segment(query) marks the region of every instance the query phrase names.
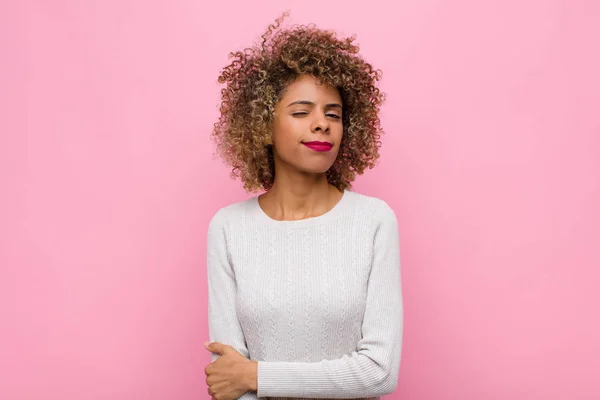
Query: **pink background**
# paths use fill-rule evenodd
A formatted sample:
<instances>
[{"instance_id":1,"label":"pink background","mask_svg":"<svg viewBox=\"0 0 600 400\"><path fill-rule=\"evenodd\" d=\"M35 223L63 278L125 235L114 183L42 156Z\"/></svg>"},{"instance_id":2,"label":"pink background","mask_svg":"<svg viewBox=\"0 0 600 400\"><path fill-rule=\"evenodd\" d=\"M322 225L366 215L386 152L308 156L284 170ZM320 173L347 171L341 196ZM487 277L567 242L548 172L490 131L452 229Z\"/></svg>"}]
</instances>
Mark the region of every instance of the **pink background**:
<instances>
[{"instance_id":1,"label":"pink background","mask_svg":"<svg viewBox=\"0 0 600 400\"><path fill-rule=\"evenodd\" d=\"M600 114L599 2L592 1L368 1L305 1L226 2L121 0L117 1L3 1L0 5L0 355L0 400L121 400L208 399L203 371L210 358L202 343L207 339L205 259L205 234L209 218L219 207L248 197L213 153L209 133L217 114L219 69L228 63L227 53L251 44L283 9L292 8L291 23L313 22L347 35L356 33L364 56L385 73L382 87L389 95L382 117L386 133L380 166L357 180L355 190L387 200L397 212L401 229L405 314L405 336L399 388L390 398L399 400L478 399L600 399Z\"/></svg>"}]
</instances>

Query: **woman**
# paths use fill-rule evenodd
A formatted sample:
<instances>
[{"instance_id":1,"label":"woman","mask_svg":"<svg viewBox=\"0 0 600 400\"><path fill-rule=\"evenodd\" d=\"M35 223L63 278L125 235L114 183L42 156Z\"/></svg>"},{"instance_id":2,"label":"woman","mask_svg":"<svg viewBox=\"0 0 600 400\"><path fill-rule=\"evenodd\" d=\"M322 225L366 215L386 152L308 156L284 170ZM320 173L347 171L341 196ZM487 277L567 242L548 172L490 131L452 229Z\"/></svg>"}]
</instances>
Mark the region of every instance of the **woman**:
<instances>
[{"instance_id":1,"label":"woman","mask_svg":"<svg viewBox=\"0 0 600 400\"><path fill-rule=\"evenodd\" d=\"M221 117L213 132L220 153L233 170L231 175L241 178L247 191L266 190L263 194L218 210L208 227L209 342L205 343L213 361L205 368L208 393L216 400L265 397L310 398L375 398L395 391L400 364L403 318L397 221L394 212L383 200L349 191L356 175L375 165L380 144L379 109L384 96L375 85L381 75L360 57L353 38L338 39L334 33L307 26L279 29L285 14L267 29L259 46L232 54L233 62L223 70L218 82L227 84L222 91Z\"/></svg>"}]
</instances>

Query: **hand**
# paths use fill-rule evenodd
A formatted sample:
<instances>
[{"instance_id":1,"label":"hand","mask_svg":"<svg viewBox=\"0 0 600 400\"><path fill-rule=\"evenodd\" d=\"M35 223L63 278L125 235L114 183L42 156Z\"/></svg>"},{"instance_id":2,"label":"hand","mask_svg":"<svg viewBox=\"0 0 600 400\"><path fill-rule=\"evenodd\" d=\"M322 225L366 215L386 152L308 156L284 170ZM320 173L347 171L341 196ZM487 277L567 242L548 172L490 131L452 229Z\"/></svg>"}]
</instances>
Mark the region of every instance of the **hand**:
<instances>
[{"instance_id":1,"label":"hand","mask_svg":"<svg viewBox=\"0 0 600 400\"><path fill-rule=\"evenodd\" d=\"M215 361L211 363L205 368L206 380L208 387L208 393L216 400L233 400L238 398L250 390L256 390L257 378L257 362L249 360L242 355L231 346L216 342L211 343L207 345L208 341L205 346L209 351L220 355Z\"/></svg>"}]
</instances>

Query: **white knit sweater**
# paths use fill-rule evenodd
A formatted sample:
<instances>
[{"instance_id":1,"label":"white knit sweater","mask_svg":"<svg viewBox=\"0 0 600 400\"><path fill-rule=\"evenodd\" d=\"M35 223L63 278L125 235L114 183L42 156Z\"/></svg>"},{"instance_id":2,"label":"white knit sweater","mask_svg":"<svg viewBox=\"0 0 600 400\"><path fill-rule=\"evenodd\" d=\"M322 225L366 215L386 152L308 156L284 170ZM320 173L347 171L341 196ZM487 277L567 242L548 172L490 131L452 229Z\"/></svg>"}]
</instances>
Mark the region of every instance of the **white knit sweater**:
<instances>
[{"instance_id":1,"label":"white knit sweater","mask_svg":"<svg viewBox=\"0 0 600 400\"><path fill-rule=\"evenodd\" d=\"M258 392L249 391L240 398L250 400L258 397L315 398L375 398L392 392L396 389L401 357L403 318L398 227L394 211L383 200L347 190L334 208L321 216L295 221L276 221L267 216L260 207L256 196L220 209L211 220L208 230L207 264L209 307L209 340L231 345L244 356L258 362ZM213 354L211 358L214 362L219 355Z\"/></svg>"}]
</instances>

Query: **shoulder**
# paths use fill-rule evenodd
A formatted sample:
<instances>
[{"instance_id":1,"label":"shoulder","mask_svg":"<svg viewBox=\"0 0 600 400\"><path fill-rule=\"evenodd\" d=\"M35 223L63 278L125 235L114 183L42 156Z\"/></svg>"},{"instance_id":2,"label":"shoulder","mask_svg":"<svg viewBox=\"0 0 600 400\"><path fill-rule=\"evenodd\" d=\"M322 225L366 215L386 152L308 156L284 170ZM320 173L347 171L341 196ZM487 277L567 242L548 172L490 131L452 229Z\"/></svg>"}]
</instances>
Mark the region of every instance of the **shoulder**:
<instances>
[{"instance_id":1,"label":"shoulder","mask_svg":"<svg viewBox=\"0 0 600 400\"><path fill-rule=\"evenodd\" d=\"M255 197L248 198L250 199L237 202L221 207L214 213L209 222L209 231L218 230L226 230L231 225L232 221L240 220L255 202Z\"/></svg>"},{"instance_id":2,"label":"shoulder","mask_svg":"<svg viewBox=\"0 0 600 400\"><path fill-rule=\"evenodd\" d=\"M373 223L378 224L384 222L389 222L396 223L396 215L392 207L384 200L380 198L363 194L356 192L348 192L353 199L357 210L368 214L372 217Z\"/></svg>"}]
</instances>

